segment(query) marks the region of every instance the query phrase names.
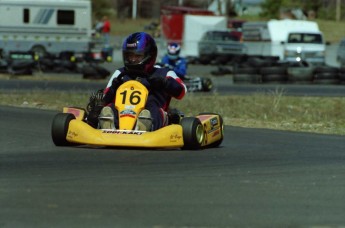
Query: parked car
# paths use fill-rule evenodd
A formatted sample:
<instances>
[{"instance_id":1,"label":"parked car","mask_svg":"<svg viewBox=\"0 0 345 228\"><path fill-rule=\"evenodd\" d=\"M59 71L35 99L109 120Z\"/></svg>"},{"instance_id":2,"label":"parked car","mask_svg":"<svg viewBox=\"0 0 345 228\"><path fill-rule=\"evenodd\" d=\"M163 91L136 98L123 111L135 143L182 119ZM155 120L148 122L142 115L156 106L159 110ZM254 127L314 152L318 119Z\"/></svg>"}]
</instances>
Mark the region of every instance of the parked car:
<instances>
[{"instance_id":1,"label":"parked car","mask_svg":"<svg viewBox=\"0 0 345 228\"><path fill-rule=\"evenodd\" d=\"M345 38L341 40L339 44L339 46L337 50L337 60L340 64L341 67L345 67Z\"/></svg>"},{"instance_id":2,"label":"parked car","mask_svg":"<svg viewBox=\"0 0 345 228\"><path fill-rule=\"evenodd\" d=\"M228 24L227 26L229 29L241 31L242 30L242 26L244 22L245 24L246 20L242 20L230 19L229 21L228 19Z\"/></svg>"},{"instance_id":3,"label":"parked car","mask_svg":"<svg viewBox=\"0 0 345 228\"><path fill-rule=\"evenodd\" d=\"M220 31L215 30L211 31L207 31L203 36L201 40L198 44L199 54L199 61L203 64L208 64L214 61L218 63L224 64L230 61L235 57L241 56L246 54L245 47L240 40L240 37L232 32L226 31Z\"/></svg>"}]
</instances>

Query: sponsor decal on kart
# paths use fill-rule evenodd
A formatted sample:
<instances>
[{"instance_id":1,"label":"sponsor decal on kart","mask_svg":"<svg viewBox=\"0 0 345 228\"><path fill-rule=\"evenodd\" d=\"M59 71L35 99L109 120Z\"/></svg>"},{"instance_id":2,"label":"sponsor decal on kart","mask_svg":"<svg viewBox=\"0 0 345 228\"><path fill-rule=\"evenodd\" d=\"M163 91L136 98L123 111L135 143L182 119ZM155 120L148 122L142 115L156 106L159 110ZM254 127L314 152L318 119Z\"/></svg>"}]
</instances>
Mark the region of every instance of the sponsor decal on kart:
<instances>
[{"instance_id":1,"label":"sponsor decal on kart","mask_svg":"<svg viewBox=\"0 0 345 228\"><path fill-rule=\"evenodd\" d=\"M220 130L219 129L215 131L214 131L212 135L212 137L214 137L220 134Z\"/></svg>"},{"instance_id":2,"label":"sponsor decal on kart","mask_svg":"<svg viewBox=\"0 0 345 228\"><path fill-rule=\"evenodd\" d=\"M206 132L208 133L206 134L210 134L213 133L212 137L219 134L220 130L219 126L218 128L213 128L215 127L212 128Z\"/></svg>"},{"instance_id":3,"label":"sponsor decal on kart","mask_svg":"<svg viewBox=\"0 0 345 228\"><path fill-rule=\"evenodd\" d=\"M71 113L72 114L77 118L80 116L81 112L81 110L73 108L66 108L64 112L67 113Z\"/></svg>"},{"instance_id":4,"label":"sponsor decal on kart","mask_svg":"<svg viewBox=\"0 0 345 228\"><path fill-rule=\"evenodd\" d=\"M134 105L125 105L125 109L130 109L131 110L135 109L136 106Z\"/></svg>"},{"instance_id":5,"label":"sponsor decal on kart","mask_svg":"<svg viewBox=\"0 0 345 228\"><path fill-rule=\"evenodd\" d=\"M102 130L102 133L111 134L121 134L136 135L141 135L145 133L144 131L134 131L118 130Z\"/></svg>"},{"instance_id":6,"label":"sponsor decal on kart","mask_svg":"<svg viewBox=\"0 0 345 228\"><path fill-rule=\"evenodd\" d=\"M170 142L176 142L181 140L182 138L179 134L175 133L175 134L170 135Z\"/></svg>"},{"instance_id":7,"label":"sponsor decal on kart","mask_svg":"<svg viewBox=\"0 0 345 228\"><path fill-rule=\"evenodd\" d=\"M202 123L205 119L206 120L212 116L213 115L201 115L196 117L199 118Z\"/></svg>"},{"instance_id":8,"label":"sponsor decal on kart","mask_svg":"<svg viewBox=\"0 0 345 228\"><path fill-rule=\"evenodd\" d=\"M211 119L210 118L210 123L212 128L217 125L218 125L218 119L219 118L215 117Z\"/></svg>"},{"instance_id":9,"label":"sponsor decal on kart","mask_svg":"<svg viewBox=\"0 0 345 228\"><path fill-rule=\"evenodd\" d=\"M136 112L132 111L134 110L127 109L120 112L120 118L124 117L128 117L135 118L136 116Z\"/></svg>"},{"instance_id":10,"label":"sponsor decal on kart","mask_svg":"<svg viewBox=\"0 0 345 228\"><path fill-rule=\"evenodd\" d=\"M79 136L78 135L76 132L72 131L68 131L67 137L72 138Z\"/></svg>"}]
</instances>

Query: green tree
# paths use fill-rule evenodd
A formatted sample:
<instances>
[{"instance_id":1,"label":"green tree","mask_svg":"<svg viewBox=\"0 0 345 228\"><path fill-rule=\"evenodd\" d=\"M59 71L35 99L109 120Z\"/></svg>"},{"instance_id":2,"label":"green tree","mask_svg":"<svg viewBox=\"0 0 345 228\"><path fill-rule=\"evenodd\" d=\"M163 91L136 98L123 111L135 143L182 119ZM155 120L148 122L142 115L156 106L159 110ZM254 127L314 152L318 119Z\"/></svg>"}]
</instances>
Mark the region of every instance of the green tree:
<instances>
[{"instance_id":1,"label":"green tree","mask_svg":"<svg viewBox=\"0 0 345 228\"><path fill-rule=\"evenodd\" d=\"M100 18L105 15L111 16L114 14L114 10L112 9L112 5L110 1L108 0L92 0L92 2L93 16L96 18Z\"/></svg>"},{"instance_id":2,"label":"green tree","mask_svg":"<svg viewBox=\"0 0 345 228\"><path fill-rule=\"evenodd\" d=\"M279 16L280 11L284 9L294 9L298 8L302 9L305 13L312 10L316 13L320 19L329 19L329 15L333 15L334 11L327 8L325 9L323 6L324 1L322 0L312 0L314 1L306 0L265 0L261 5L262 9L262 13L259 15L266 18L278 18Z\"/></svg>"},{"instance_id":3,"label":"green tree","mask_svg":"<svg viewBox=\"0 0 345 228\"><path fill-rule=\"evenodd\" d=\"M261 17L268 18L278 18L279 16L279 12L281 7L284 0L265 0L261 5L262 11L260 15Z\"/></svg>"}]
</instances>

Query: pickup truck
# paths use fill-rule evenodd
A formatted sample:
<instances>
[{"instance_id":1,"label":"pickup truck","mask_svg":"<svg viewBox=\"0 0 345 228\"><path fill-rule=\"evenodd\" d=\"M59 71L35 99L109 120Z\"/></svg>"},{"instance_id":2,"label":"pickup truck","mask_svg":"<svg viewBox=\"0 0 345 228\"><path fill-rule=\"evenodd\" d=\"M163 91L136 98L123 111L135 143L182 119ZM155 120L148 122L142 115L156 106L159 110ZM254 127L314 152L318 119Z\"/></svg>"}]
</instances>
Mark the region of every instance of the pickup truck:
<instances>
[{"instance_id":1,"label":"pickup truck","mask_svg":"<svg viewBox=\"0 0 345 228\"><path fill-rule=\"evenodd\" d=\"M199 62L203 64L217 63L218 64L225 64L231 61L236 57L240 57L246 54L246 48L240 40L240 36L236 33L231 32L227 31L207 31L200 40L198 44L199 58Z\"/></svg>"}]
</instances>

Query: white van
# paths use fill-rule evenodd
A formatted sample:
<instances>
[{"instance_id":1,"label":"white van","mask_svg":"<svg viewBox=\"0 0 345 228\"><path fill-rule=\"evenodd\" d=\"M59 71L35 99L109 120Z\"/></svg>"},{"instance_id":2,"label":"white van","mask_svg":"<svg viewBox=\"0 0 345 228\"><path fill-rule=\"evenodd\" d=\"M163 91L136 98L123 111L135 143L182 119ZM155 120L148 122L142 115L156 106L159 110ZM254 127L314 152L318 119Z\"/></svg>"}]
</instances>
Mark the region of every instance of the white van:
<instances>
[{"instance_id":1,"label":"white van","mask_svg":"<svg viewBox=\"0 0 345 228\"><path fill-rule=\"evenodd\" d=\"M248 22L244 23L242 28L243 36L243 41L247 48L247 55L274 56L279 57L280 60L284 60L290 62L294 62L305 61L312 64L319 65L325 64L325 54L326 46L324 41L322 32L320 31L317 22L298 20L285 19L283 20L272 20L265 22Z\"/></svg>"},{"instance_id":2,"label":"white van","mask_svg":"<svg viewBox=\"0 0 345 228\"><path fill-rule=\"evenodd\" d=\"M58 53L66 51L79 52L85 52L89 51L91 40L92 31L91 18L91 4L90 0L0 0L0 49L4 55L12 51L32 51L40 55L47 53Z\"/></svg>"}]
</instances>

